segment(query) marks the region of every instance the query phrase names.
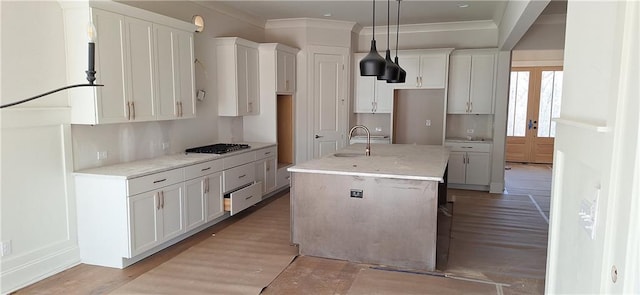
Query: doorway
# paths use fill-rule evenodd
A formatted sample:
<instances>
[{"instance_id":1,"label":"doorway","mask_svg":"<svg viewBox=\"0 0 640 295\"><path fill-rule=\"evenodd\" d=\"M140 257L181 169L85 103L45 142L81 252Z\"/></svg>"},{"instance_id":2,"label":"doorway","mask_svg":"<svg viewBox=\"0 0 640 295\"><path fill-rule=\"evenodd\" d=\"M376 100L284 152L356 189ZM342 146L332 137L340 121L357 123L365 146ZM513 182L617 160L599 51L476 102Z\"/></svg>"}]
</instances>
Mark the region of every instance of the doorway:
<instances>
[{"instance_id":1,"label":"doorway","mask_svg":"<svg viewBox=\"0 0 640 295\"><path fill-rule=\"evenodd\" d=\"M560 115L563 74L562 67L515 67L511 70L507 120L506 161L511 162L534 163L553 163L554 142L556 125L552 120Z\"/></svg>"}]
</instances>

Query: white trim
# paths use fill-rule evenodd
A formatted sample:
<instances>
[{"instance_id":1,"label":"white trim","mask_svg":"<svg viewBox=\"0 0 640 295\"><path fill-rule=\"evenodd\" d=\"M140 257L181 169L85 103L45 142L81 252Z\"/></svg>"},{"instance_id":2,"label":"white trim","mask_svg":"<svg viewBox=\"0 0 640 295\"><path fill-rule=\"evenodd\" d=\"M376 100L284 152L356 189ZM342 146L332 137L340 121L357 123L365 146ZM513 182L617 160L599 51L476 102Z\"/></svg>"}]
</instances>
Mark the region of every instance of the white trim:
<instances>
[{"instance_id":1,"label":"white trim","mask_svg":"<svg viewBox=\"0 0 640 295\"><path fill-rule=\"evenodd\" d=\"M330 29L347 30L352 31L357 33L361 28L358 24L354 22L344 21L330 20L309 18L293 18L291 19L278 19L268 20L265 25L265 29L299 28L301 27L306 28L315 28Z\"/></svg>"},{"instance_id":2,"label":"white trim","mask_svg":"<svg viewBox=\"0 0 640 295\"><path fill-rule=\"evenodd\" d=\"M562 125L570 126L601 133L606 133L610 131L609 127L606 126L606 123L595 123L578 120L574 119L558 118L552 118L552 121Z\"/></svg>"},{"instance_id":3,"label":"white trim","mask_svg":"<svg viewBox=\"0 0 640 295\"><path fill-rule=\"evenodd\" d=\"M192 2L200 5L204 7L215 11L222 14L239 20L260 28L265 28L266 21L255 16L249 14L216 1L194 1Z\"/></svg>"},{"instance_id":4,"label":"white trim","mask_svg":"<svg viewBox=\"0 0 640 295\"><path fill-rule=\"evenodd\" d=\"M483 20L479 21L450 22L419 24L414 24L400 25L399 29L400 33L417 33L440 32L475 30L493 30L497 29L497 25L491 20ZM372 26L361 28L360 35L363 36L372 36ZM376 26L376 30L380 32L386 30L386 26Z\"/></svg>"},{"instance_id":5,"label":"white trim","mask_svg":"<svg viewBox=\"0 0 640 295\"><path fill-rule=\"evenodd\" d=\"M557 60L535 61L518 61L514 60L513 62L512 60L512 67L552 67L561 66L565 65L563 60Z\"/></svg>"}]
</instances>

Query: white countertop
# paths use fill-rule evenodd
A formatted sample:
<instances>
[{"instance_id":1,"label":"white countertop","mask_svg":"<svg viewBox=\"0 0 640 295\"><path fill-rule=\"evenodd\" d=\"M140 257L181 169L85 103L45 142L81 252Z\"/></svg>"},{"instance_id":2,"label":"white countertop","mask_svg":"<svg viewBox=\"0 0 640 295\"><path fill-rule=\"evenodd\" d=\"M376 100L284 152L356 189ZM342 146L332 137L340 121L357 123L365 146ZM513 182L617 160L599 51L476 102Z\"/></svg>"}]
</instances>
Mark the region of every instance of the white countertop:
<instances>
[{"instance_id":1,"label":"white countertop","mask_svg":"<svg viewBox=\"0 0 640 295\"><path fill-rule=\"evenodd\" d=\"M493 142L493 140L491 139L479 138L473 138L470 140L466 138L458 137L451 137L445 139L445 142L454 142L473 143L483 143L492 144Z\"/></svg>"},{"instance_id":2,"label":"white countertop","mask_svg":"<svg viewBox=\"0 0 640 295\"><path fill-rule=\"evenodd\" d=\"M205 154L191 153L187 154L183 152L176 154L162 156L154 158L112 165L76 171L74 175L93 175L110 176L115 178L130 179L170 170L205 162L253 151L268 147L275 146L275 143L266 143L242 142L250 145L251 148L223 154Z\"/></svg>"},{"instance_id":3,"label":"white countertop","mask_svg":"<svg viewBox=\"0 0 640 295\"><path fill-rule=\"evenodd\" d=\"M442 181L449 157L449 148L437 145L391 144L371 144L371 156L364 156L366 144L353 144L336 153L362 154L362 156L352 157L336 157L334 153L321 158L308 161L288 168L290 172L344 175L417 180Z\"/></svg>"}]
</instances>

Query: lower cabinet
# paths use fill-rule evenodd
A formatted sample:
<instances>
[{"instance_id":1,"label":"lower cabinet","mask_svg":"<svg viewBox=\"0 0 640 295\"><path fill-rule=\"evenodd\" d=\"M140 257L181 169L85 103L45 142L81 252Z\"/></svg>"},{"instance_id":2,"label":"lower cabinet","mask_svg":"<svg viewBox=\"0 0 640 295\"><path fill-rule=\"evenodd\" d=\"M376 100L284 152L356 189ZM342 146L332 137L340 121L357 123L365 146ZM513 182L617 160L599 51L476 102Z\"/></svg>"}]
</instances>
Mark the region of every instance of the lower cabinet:
<instances>
[{"instance_id":1,"label":"lower cabinet","mask_svg":"<svg viewBox=\"0 0 640 295\"><path fill-rule=\"evenodd\" d=\"M491 144L485 143L459 143L445 143L445 145L451 148L448 165L448 184L457 184L479 186L488 186L490 183L490 176L491 158L490 154Z\"/></svg>"},{"instance_id":2,"label":"lower cabinet","mask_svg":"<svg viewBox=\"0 0 640 295\"><path fill-rule=\"evenodd\" d=\"M148 192L128 197L128 218L130 222L129 229L129 248L130 258L152 248L185 232L185 228L183 216L184 194L184 188L182 182L162 188L156 191Z\"/></svg>"},{"instance_id":3,"label":"lower cabinet","mask_svg":"<svg viewBox=\"0 0 640 295\"><path fill-rule=\"evenodd\" d=\"M262 188L263 196L272 192L276 189L276 180L277 168L276 157L272 157L256 161L256 182L262 182Z\"/></svg>"}]
</instances>

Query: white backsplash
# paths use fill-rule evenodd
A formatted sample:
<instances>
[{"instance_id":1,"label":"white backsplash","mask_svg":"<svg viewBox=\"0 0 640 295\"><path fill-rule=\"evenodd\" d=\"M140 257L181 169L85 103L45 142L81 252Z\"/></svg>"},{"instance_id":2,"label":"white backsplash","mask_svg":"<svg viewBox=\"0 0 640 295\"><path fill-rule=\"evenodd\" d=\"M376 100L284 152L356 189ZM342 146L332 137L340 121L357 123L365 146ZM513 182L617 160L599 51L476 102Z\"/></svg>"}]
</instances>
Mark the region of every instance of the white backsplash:
<instances>
[{"instance_id":1,"label":"white backsplash","mask_svg":"<svg viewBox=\"0 0 640 295\"><path fill-rule=\"evenodd\" d=\"M447 115L446 138L464 138L468 136L471 136L475 138L492 139L493 129L493 115ZM467 133L469 129L473 130L473 133Z\"/></svg>"}]
</instances>

